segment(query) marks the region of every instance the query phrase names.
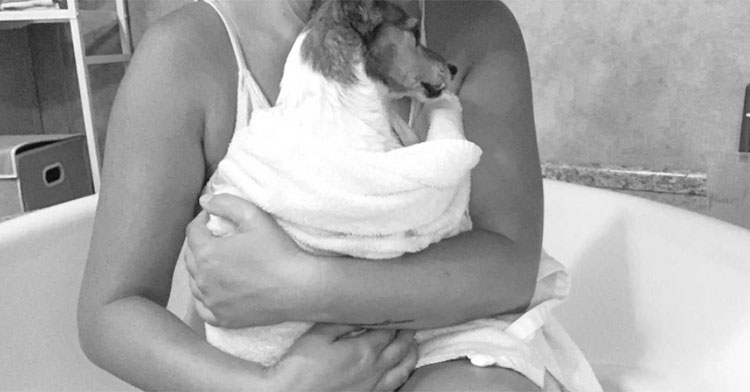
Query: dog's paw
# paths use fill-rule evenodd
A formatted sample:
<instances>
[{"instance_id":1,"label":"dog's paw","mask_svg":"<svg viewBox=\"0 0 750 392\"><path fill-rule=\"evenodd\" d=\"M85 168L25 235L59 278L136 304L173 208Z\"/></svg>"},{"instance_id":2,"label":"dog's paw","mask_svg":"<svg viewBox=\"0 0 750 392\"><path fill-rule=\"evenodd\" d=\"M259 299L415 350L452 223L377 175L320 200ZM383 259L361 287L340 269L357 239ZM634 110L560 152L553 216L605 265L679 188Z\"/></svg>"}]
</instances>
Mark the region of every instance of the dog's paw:
<instances>
[{"instance_id":1,"label":"dog's paw","mask_svg":"<svg viewBox=\"0 0 750 392\"><path fill-rule=\"evenodd\" d=\"M428 133L427 140L448 139L460 139L464 138L462 115L462 107L457 96L453 94L444 94L443 96L425 105L430 124Z\"/></svg>"},{"instance_id":2,"label":"dog's paw","mask_svg":"<svg viewBox=\"0 0 750 392\"><path fill-rule=\"evenodd\" d=\"M449 93L445 93L439 98L427 102L424 107L428 114L430 120L434 121L441 118L452 120L460 119L462 114L462 107L458 98L455 94Z\"/></svg>"}]
</instances>

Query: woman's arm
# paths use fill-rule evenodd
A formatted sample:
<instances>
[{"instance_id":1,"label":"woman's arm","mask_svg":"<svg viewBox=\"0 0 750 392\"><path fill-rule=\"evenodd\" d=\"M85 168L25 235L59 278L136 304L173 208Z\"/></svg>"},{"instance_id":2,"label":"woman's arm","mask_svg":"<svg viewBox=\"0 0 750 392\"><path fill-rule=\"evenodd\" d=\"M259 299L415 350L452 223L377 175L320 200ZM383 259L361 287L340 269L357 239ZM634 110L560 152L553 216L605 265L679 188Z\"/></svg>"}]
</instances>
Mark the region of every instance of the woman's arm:
<instances>
[{"instance_id":1,"label":"woman's arm","mask_svg":"<svg viewBox=\"0 0 750 392\"><path fill-rule=\"evenodd\" d=\"M474 60L466 75L460 90L466 136L483 149L482 158L472 174L470 210L474 226L472 231L442 241L419 253L405 255L400 260L378 261L322 259L324 281L319 308L312 310L312 318L374 324L394 323L394 327L411 328L439 327L472 319L521 309L527 306L534 290L541 250L543 223L543 200L541 175L533 116L531 86L527 56L520 31L509 10L497 1L480 6L487 7L483 21L473 26L466 41L483 43L466 49Z\"/></svg>"},{"instance_id":2,"label":"woman's arm","mask_svg":"<svg viewBox=\"0 0 750 392\"><path fill-rule=\"evenodd\" d=\"M200 339L175 316L166 311L173 270L183 239L185 226L192 217L205 174L201 139L205 113L199 87L207 78L196 75L194 61L187 58L199 51L190 49L191 42L172 33L172 27L163 24L148 32L141 42L122 82L110 117L102 182L90 251L79 300L79 330L82 349L93 362L129 382L143 389L181 390L235 387L247 382L248 364L219 352ZM262 382L262 373L258 370L256 382Z\"/></svg>"},{"instance_id":3,"label":"woman's arm","mask_svg":"<svg viewBox=\"0 0 750 392\"><path fill-rule=\"evenodd\" d=\"M338 390L371 390L376 386L392 390L404 381L416 358L409 335L389 333L340 339L351 327L321 327L305 336L279 366L267 369L225 354L211 346L166 309L174 266L185 234L185 227L193 216L205 176L203 145L204 124L211 121L205 109L210 92L222 91L209 75L223 68L216 57L208 56L200 38L206 27L187 24L173 17L151 30L141 42L122 83L111 115L101 189L89 256L80 294L78 316L81 348L94 363L137 387L147 390L231 390L284 391L317 389ZM223 52L233 65L228 42Z\"/></svg>"},{"instance_id":4,"label":"woman's arm","mask_svg":"<svg viewBox=\"0 0 750 392\"><path fill-rule=\"evenodd\" d=\"M242 221L237 238L206 239L203 218L193 221L195 241L201 257L191 268L191 274L201 282L194 292L201 305L201 316L213 323L230 326L274 323L283 320L342 322L397 328L425 328L445 326L471 319L519 310L526 307L534 291L541 250L543 215L541 177L534 125L529 70L521 34L511 14L500 2L486 2L485 25L474 24L470 30L478 36L467 36L462 42L481 42L480 46L465 45L474 59L459 91L464 110L464 121L467 137L482 147L485 153L473 172L470 210L475 225L472 231L442 241L421 252L386 261L316 257L296 252L285 234L260 212L247 205L220 196L204 205L209 212ZM248 248L258 250L247 260Z\"/></svg>"}]
</instances>

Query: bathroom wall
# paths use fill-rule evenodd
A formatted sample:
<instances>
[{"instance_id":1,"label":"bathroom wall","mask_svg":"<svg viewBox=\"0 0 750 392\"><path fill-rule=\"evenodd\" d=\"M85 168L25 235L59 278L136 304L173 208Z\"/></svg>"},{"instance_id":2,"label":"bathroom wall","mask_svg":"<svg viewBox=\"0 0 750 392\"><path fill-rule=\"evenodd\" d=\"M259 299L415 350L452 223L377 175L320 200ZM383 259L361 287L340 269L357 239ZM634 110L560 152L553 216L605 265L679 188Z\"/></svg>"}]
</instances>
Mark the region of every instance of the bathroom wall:
<instances>
[{"instance_id":1,"label":"bathroom wall","mask_svg":"<svg viewBox=\"0 0 750 392\"><path fill-rule=\"evenodd\" d=\"M654 169L706 171L705 154L715 151L734 151L737 145L744 86L750 82L750 2L743 0L665 0L661 1L587 0L550 1L534 0L505 0L516 15L524 33L530 57L535 99L535 109L541 154L544 161L591 165L623 165ZM64 106L55 96L50 105L52 116L44 121L41 115L31 115L27 108L35 102L32 96L16 94L12 106L4 97L3 118L13 116L23 125L15 130L38 129L43 124L61 124L52 128L80 128L78 110L53 109ZM136 46L144 31L160 17L191 0L128 0L133 41ZM90 66L95 93L100 94L93 101L102 107L96 110L98 127L102 136L112 98L123 70L119 66ZM0 31L0 44L24 41L30 35L53 35L46 26L38 25L20 30ZM115 44L107 26L87 25L89 46L97 46L100 51ZM0 91L22 91L9 85L30 77L28 71L14 76L7 71L14 68L9 57L0 60L3 79ZM92 8L108 7L111 1L89 0L82 2ZM69 60L69 50L56 55ZM14 45L16 51L30 50ZM72 73L69 65L63 71Z\"/></svg>"},{"instance_id":2,"label":"bathroom wall","mask_svg":"<svg viewBox=\"0 0 750 392\"><path fill-rule=\"evenodd\" d=\"M750 2L746 0L664 0L660 1L590 0L547 1L537 0L504 0L516 15L524 34L530 58L540 152L546 177L625 191L700 210L707 209L706 173L711 172L708 160L714 152L731 152L737 149L744 89L750 81ZM16 63L28 63L41 53L52 53L49 49L19 46L17 42L40 42L48 46L53 40L35 39L40 35L54 36L49 27L40 25L12 31L0 31L0 48L15 53L14 64L8 57L0 56L0 117L13 120L0 123L0 134L61 124L50 129L76 131L81 128L75 83L70 83L72 94L34 98L32 89L17 87L23 80L56 73L19 71ZM90 67L97 129L103 142L111 102L124 69L122 65ZM192 0L128 0L133 46L137 45L146 29L161 16ZM86 25L88 47L101 51L118 50L109 25ZM111 0L86 0L81 3L93 9L111 7ZM69 48L57 55L69 64L61 70L72 76ZM28 108L41 104L42 113L31 113ZM59 79L49 76L45 84L50 86ZM43 64L57 64L51 56ZM65 40L65 31L57 33Z\"/></svg>"},{"instance_id":3,"label":"bathroom wall","mask_svg":"<svg viewBox=\"0 0 750 392\"><path fill-rule=\"evenodd\" d=\"M505 0L506 4L514 11L524 33L530 57L535 99L535 109L542 161L589 165L616 165L668 171L683 170L705 172L707 155L716 151L735 151L737 147L745 85L750 83L750 4L747 0L665 0L661 1L589 0L548 1L540 0ZM190 0L129 0L133 38L136 44L147 27L161 16Z\"/></svg>"},{"instance_id":4,"label":"bathroom wall","mask_svg":"<svg viewBox=\"0 0 750 392\"><path fill-rule=\"evenodd\" d=\"M737 150L745 84L750 83L750 4L747 0L666 0L662 1L588 0L549 1L535 0L505 0L506 4L513 10L523 30L530 58L539 144L544 177L610 189L710 214L707 175L714 152L732 152ZM161 16L190 0L129 0L134 43L138 42L146 28Z\"/></svg>"},{"instance_id":5,"label":"bathroom wall","mask_svg":"<svg viewBox=\"0 0 750 392\"><path fill-rule=\"evenodd\" d=\"M514 11L524 33L530 58L535 100L535 109L542 160L587 165L620 165L670 171L678 169L706 172L706 155L714 151L737 151L744 90L750 79L750 2L746 0L627 0L578 0L556 1L532 0L505 0L506 4Z\"/></svg>"}]
</instances>

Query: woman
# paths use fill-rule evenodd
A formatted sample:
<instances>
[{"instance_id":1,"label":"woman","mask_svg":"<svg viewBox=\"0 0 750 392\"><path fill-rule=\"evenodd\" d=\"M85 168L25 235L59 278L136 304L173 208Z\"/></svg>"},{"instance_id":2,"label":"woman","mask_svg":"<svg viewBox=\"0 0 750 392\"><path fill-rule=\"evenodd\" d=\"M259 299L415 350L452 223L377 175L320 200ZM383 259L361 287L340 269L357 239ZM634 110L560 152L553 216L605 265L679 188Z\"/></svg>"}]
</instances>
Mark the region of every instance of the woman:
<instances>
[{"instance_id":1,"label":"woman","mask_svg":"<svg viewBox=\"0 0 750 392\"><path fill-rule=\"evenodd\" d=\"M199 215L189 227L189 242L197 258L190 262L200 315L212 323L227 326L271 324L289 319L382 327L355 338L337 339L352 327L320 326L298 342L284 361L266 372L213 349L164 309L177 256L202 188L225 153L242 110L253 110L243 105L241 68L247 66L268 100L275 101L286 55L307 18L310 0L256 2L218 1L215 6L200 1L183 7L160 21L143 39L123 81L111 117L94 235L80 300L79 320L83 350L95 363L143 389L191 389L310 390L391 390L400 386L415 363L412 334L391 329L431 328L524 309L534 292L540 256L542 231L542 192L527 59L520 31L508 8L496 1L427 1L425 27L431 47L460 69L452 88L462 100L467 138L481 146L485 154L473 173L471 207L474 229L391 264L320 259L315 269L291 256L298 250L268 217L239 200L221 196L202 203L207 210L240 223L240 233L218 245L203 229L205 213ZM539 387L514 371L498 367L477 368L461 360L423 367L414 372L402 390L484 390L533 390ZM413 15L419 15L417 0L395 0ZM245 63L236 60L232 42L238 43ZM262 251L247 250L252 242L262 245Z\"/></svg>"}]
</instances>

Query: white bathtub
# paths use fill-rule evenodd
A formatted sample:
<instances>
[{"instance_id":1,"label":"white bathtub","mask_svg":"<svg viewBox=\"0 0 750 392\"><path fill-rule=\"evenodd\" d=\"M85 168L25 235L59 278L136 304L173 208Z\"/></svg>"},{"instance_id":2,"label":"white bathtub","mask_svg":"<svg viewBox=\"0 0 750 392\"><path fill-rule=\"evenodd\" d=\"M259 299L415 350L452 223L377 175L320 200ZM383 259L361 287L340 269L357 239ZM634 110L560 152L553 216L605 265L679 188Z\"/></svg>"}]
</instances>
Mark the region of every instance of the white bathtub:
<instances>
[{"instance_id":1,"label":"white bathtub","mask_svg":"<svg viewBox=\"0 0 750 392\"><path fill-rule=\"evenodd\" d=\"M575 282L571 299L555 312L591 362L607 391L750 391L750 379L742 374L750 363L750 232L709 218L653 202L610 192L545 180L545 248L570 268ZM76 300L91 229L96 198L92 196L0 223L0 390L109 390L133 390L128 386L89 363L78 348L75 315Z\"/></svg>"}]
</instances>

